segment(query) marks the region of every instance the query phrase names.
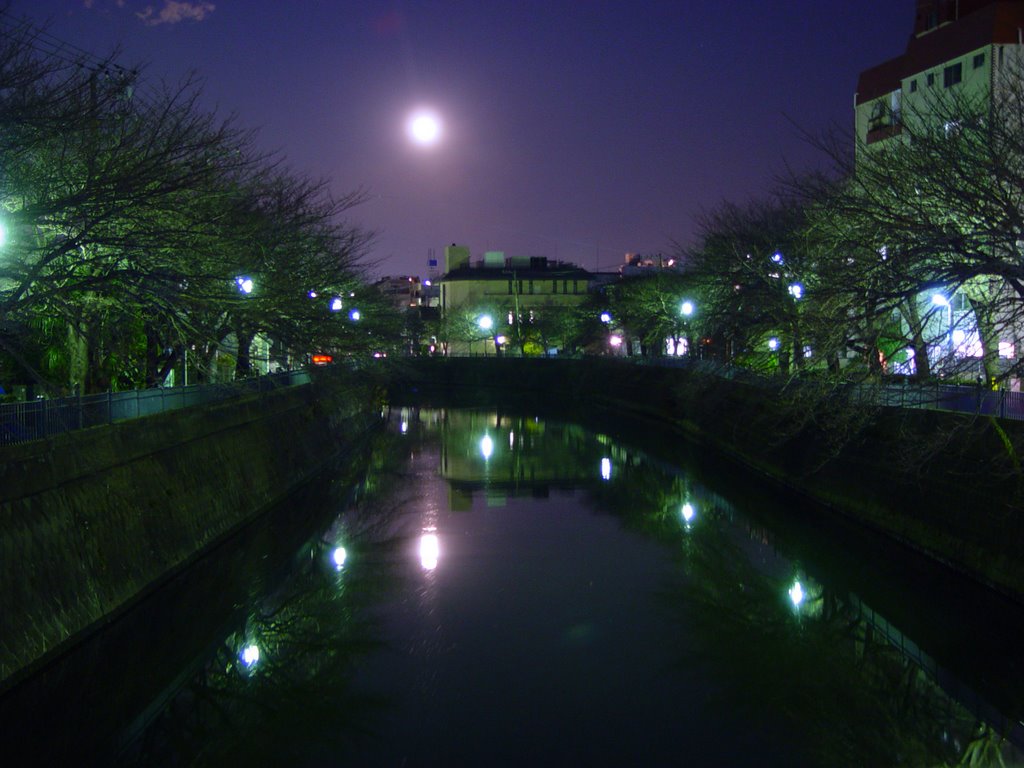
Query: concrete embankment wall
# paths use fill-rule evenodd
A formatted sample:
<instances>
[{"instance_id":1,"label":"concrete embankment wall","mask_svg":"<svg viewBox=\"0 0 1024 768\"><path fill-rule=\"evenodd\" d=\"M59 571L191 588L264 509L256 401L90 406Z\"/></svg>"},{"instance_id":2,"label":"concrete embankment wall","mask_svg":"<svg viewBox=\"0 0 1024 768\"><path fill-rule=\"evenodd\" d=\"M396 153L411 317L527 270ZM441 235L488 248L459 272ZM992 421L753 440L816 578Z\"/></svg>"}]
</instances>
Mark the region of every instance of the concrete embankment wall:
<instances>
[{"instance_id":1,"label":"concrete embankment wall","mask_svg":"<svg viewBox=\"0 0 1024 768\"><path fill-rule=\"evenodd\" d=\"M0 450L0 689L93 626L109 618L237 528L279 501L376 421L377 399L367 387L356 391L332 377L320 377L315 383L81 431Z\"/></svg>"},{"instance_id":2,"label":"concrete embankment wall","mask_svg":"<svg viewBox=\"0 0 1024 768\"><path fill-rule=\"evenodd\" d=\"M490 359L423 360L405 368L394 396L434 398L450 395L482 405L499 405L529 395L575 419L596 407L638 416L708 444L777 483L815 499L833 510L893 537L1001 591L1024 601L1024 483L1018 457L1024 449L1024 424L959 414L848 405L840 394L811 389L755 387L683 369L648 367L598 360Z\"/></svg>"}]
</instances>

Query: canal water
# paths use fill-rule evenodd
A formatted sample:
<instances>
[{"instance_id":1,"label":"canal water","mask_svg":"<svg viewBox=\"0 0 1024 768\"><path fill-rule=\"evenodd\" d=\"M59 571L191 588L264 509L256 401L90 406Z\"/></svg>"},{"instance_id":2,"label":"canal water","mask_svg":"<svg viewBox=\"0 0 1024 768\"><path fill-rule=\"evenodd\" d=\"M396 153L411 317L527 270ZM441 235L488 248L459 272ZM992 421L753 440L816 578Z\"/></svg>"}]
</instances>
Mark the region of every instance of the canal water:
<instances>
[{"instance_id":1,"label":"canal water","mask_svg":"<svg viewBox=\"0 0 1024 768\"><path fill-rule=\"evenodd\" d=\"M601 432L534 416L485 411L396 408L383 416L385 428L373 443L190 569L59 663L0 698L1 747L20 764L225 765L417 765L986 766L1023 764L1020 750L1024 696L1024 619L1016 606L900 548L836 521L815 508L673 439L623 424Z\"/></svg>"}]
</instances>

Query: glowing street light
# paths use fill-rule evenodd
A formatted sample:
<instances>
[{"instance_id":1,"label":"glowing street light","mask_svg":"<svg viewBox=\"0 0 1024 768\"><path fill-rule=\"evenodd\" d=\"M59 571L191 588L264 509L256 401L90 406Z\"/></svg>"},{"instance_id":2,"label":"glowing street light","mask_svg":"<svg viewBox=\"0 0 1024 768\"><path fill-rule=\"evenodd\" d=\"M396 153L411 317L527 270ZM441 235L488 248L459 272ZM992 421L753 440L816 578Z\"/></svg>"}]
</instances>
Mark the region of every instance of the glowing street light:
<instances>
[{"instance_id":1,"label":"glowing street light","mask_svg":"<svg viewBox=\"0 0 1024 768\"><path fill-rule=\"evenodd\" d=\"M329 307L330 311L335 312L342 310L343 306L342 298L336 297L330 302Z\"/></svg>"},{"instance_id":2,"label":"glowing street light","mask_svg":"<svg viewBox=\"0 0 1024 768\"><path fill-rule=\"evenodd\" d=\"M684 316L688 317L692 315L695 308L693 302L688 300L686 300L681 303L680 313Z\"/></svg>"},{"instance_id":3,"label":"glowing street light","mask_svg":"<svg viewBox=\"0 0 1024 768\"><path fill-rule=\"evenodd\" d=\"M240 654L240 658L244 665L250 669L258 663L260 659L260 648L255 644L249 644L243 648Z\"/></svg>"},{"instance_id":4,"label":"glowing street light","mask_svg":"<svg viewBox=\"0 0 1024 768\"><path fill-rule=\"evenodd\" d=\"M359 310L354 308L349 313L349 319L355 322L361 320L361 314Z\"/></svg>"},{"instance_id":5,"label":"glowing street light","mask_svg":"<svg viewBox=\"0 0 1024 768\"><path fill-rule=\"evenodd\" d=\"M768 340L768 346L769 350L773 351L777 351L779 347L779 341L777 337L773 337Z\"/></svg>"},{"instance_id":6,"label":"glowing street light","mask_svg":"<svg viewBox=\"0 0 1024 768\"><path fill-rule=\"evenodd\" d=\"M477 319L477 324L480 329L484 331L490 331L493 327L493 318L489 315L483 315Z\"/></svg>"},{"instance_id":7,"label":"glowing street light","mask_svg":"<svg viewBox=\"0 0 1024 768\"><path fill-rule=\"evenodd\" d=\"M250 277L244 276L238 276L236 279L236 284L242 294L250 295L254 288L254 282Z\"/></svg>"},{"instance_id":8,"label":"glowing street light","mask_svg":"<svg viewBox=\"0 0 1024 768\"><path fill-rule=\"evenodd\" d=\"M798 300L802 298L803 292L803 286L799 283L795 283L788 286L788 292L793 298Z\"/></svg>"},{"instance_id":9,"label":"glowing street light","mask_svg":"<svg viewBox=\"0 0 1024 768\"><path fill-rule=\"evenodd\" d=\"M608 311L600 313L600 318L601 322L607 324L611 322L611 315Z\"/></svg>"}]
</instances>

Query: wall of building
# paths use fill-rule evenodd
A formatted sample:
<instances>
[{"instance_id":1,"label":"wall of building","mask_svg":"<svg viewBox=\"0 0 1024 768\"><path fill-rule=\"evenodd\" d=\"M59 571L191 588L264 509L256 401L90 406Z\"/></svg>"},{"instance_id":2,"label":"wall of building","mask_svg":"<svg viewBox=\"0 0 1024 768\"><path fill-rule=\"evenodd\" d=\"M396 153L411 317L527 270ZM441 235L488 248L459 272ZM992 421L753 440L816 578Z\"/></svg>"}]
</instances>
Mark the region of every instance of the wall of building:
<instances>
[{"instance_id":1,"label":"wall of building","mask_svg":"<svg viewBox=\"0 0 1024 768\"><path fill-rule=\"evenodd\" d=\"M0 455L0 677L0 688L73 641L98 622L106 621L232 532L287 495L377 420L377 398L371 388L358 388L322 372L312 384L67 434L53 439L4 448Z\"/></svg>"}]
</instances>

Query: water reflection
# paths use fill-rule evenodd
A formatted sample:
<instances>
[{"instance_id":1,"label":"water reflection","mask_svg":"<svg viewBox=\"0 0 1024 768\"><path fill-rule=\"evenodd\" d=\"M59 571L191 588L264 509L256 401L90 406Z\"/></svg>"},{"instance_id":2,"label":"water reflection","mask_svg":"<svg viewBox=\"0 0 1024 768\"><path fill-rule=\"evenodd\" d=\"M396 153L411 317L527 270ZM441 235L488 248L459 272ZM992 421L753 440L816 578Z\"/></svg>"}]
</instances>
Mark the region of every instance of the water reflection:
<instances>
[{"instance_id":1,"label":"water reflection","mask_svg":"<svg viewBox=\"0 0 1024 768\"><path fill-rule=\"evenodd\" d=\"M419 551L421 565L424 570L431 571L437 567L440 555L440 546L438 536L432 532L424 532L421 537Z\"/></svg>"},{"instance_id":2,"label":"water reflection","mask_svg":"<svg viewBox=\"0 0 1024 768\"><path fill-rule=\"evenodd\" d=\"M200 633L189 621L175 625L177 636L203 649L177 668L177 683L163 688L129 731L137 736L122 761L140 764L365 764L677 763L683 749L705 764L860 766L1014 765L1022 683L1019 620L985 613L974 591L961 600L930 570L923 584L943 584L944 601L889 573L884 562L850 536L834 544L765 487L706 474L695 465L642 450L598 432L524 415L407 408L391 414L390 431L374 446L360 483L302 536L259 578L236 577L244 586ZM947 602L970 628L971 644L952 644L957 628L946 623ZM191 606L227 587L222 578L201 584ZM129 633L133 642L161 629L142 622ZM823 556L832 547L851 564Z\"/></svg>"},{"instance_id":3,"label":"water reflection","mask_svg":"<svg viewBox=\"0 0 1024 768\"><path fill-rule=\"evenodd\" d=\"M783 500L759 503L743 512L729 499L729 485L713 491L698 478L598 434L567 425L493 413L434 411L424 432L436 432L442 440L441 471L453 488L453 510L476 511L481 500L490 508L496 495L546 498L550 488L581 488L595 508L615 514L626 529L638 531L677 549L681 567L667 593L676 595L673 607L686 613L685 623L703 637L699 659L681 657L680 664L715 663L728 690L712 707L721 706L724 719L749 706L799 724L804 753L814 765L952 764L986 755L977 765L1009 765L1020 756L1007 737L1018 738L1019 708L1003 714L933 659L849 589L850 572L834 583L811 573L791 552L793 546L755 518L771 506L774 515L786 506ZM479 438L481 426L486 426L488 439L507 430L508 454L479 451L476 460L459 446ZM939 632L928 639L941 645L944 615L930 619ZM1018 656L1005 659L1007 665L1020 665ZM904 596L908 606L916 598L911 591Z\"/></svg>"}]
</instances>

